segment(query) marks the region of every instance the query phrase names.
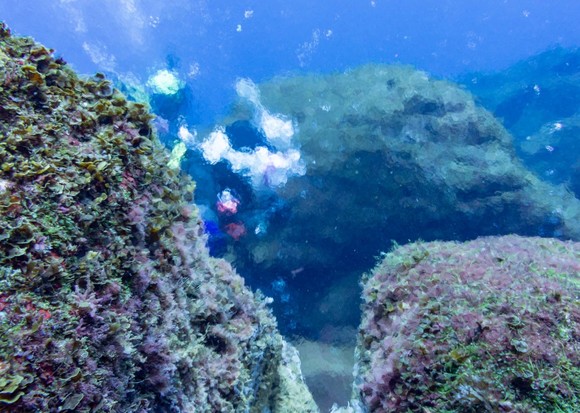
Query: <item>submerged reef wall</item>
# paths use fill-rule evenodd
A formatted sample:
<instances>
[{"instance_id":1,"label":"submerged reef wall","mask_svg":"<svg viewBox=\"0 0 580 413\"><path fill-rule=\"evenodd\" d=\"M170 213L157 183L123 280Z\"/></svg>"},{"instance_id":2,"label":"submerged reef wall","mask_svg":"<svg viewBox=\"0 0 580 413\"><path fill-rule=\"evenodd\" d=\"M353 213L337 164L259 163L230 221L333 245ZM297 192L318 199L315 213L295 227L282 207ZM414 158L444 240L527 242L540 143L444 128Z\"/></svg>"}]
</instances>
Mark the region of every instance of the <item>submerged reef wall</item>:
<instances>
[{"instance_id":1,"label":"submerged reef wall","mask_svg":"<svg viewBox=\"0 0 580 413\"><path fill-rule=\"evenodd\" d=\"M142 104L128 102L101 74L83 81L49 50L29 39L11 36L4 24L0 29L0 411L41 412L190 412L317 411L302 381L294 350L283 341L263 297L252 293L227 262L209 257L197 208L192 203L193 181L166 166L170 158L154 136L150 124L151 116Z\"/></svg>"},{"instance_id":2,"label":"submerged reef wall","mask_svg":"<svg viewBox=\"0 0 580 413\"><path fill-rule=\"evenodd\" d=\"M340 74L280 77L259 85L261 104L271 112L281 114L293 121L295 146L300 152L305 171L299 176L290 176L284 186L272 188L278 199L269 210L243 211L240 215L248 230L246 235L231 243L236 253L236 267L244 274L253 272L258 279L263 274L282 274L289 284L297 285L308 279L309 288L320 291L336 284L337 278L354 273L358 274L371 266L375 256L393 241L400 243L419 240L467 240L481 236L511 234L580 239L580 201L563 186L554 186L540 180L518 160L511 136L492 114L476 104L471 94L451 82L431 79L427 74L409 67L368 65ZM254 109L242 98L227 120L227 125L253 121Z\"/></svg>"},{"instance_id":3,"label":"submerged reef wall","mask_svg":"<svg viewBox=\"0 0 580 413\"><path fill-rule=\"evenodd\" d=\"M526 165L542 179L554 183L565 183L579 198L580 195L580 121L580 49L576 48L569 49L557 47L521 61L505 70L494 73L470 73L457 79L477 96L482 105L494 113L513 135L518 153Z\"/></svg>"},{"instance_id":4,"label":"submerged reef wall","mask_svg":"<svg viewBox=\"0 0 580 413\"><path fill-rule=\"evenodd\" d=\"M467 243L443 242L417 243L399 247L384 256L372 273L363 278L363 318L360 328L355 375L353 408L340 411L405 412L507 412L515 413L550 412L577 412L580 401L580 244L549 239L506 236L481 238Z\"/></svg>"}]
</instances>

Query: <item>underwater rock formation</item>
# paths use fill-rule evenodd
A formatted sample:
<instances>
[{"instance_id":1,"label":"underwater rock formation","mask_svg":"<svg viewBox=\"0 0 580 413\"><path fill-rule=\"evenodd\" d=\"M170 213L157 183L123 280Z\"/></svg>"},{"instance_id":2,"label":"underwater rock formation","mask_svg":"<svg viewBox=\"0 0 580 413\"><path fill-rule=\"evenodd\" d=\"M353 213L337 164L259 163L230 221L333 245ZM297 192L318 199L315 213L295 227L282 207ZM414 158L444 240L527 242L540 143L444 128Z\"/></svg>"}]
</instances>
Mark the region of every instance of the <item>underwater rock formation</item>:
<instances>
[{"instance_id":1,"label":"underwater rock formation","mask_svg":"<svg viewBox=\"0 0 580 413\"><path fill-rule=\"evenodd\" d=\"M439 242L409 244L393 249L363 281L363 320L360 328L354 389L356 409L346 409L342 411L402 412L576 412L580 401L580 244L549 239L507 236L481 238L467 243Z\"/></svg>"},{"instance_id":2,"label":"underwater rock formation","mask_svg":"<svg viewBox=\"0 0 580 413\"><path fill-rule=\"evenodd\" d=\"M481 104L493 112L516 137L525 137L532 134L547 122L572 116L580 110L580 86L577 81L580 74L580 49L570 49L557 47L521 61L501 71L493 72L475 72L466 74L458 79L464 85L477 97Z\"/></svg>"},{"instance_id":3,"label":"underwater rock formation","mask_svg":"<svg viewBox=\"0 0 580 413\"><path fill-rule=\"evenodd\" d=\"M567 118L558 118L554 121L549 121L533 134L520 141L518 145L519 153L524 163L542 179L555 184L565 184L567 188L574 193L576 197L580 199L580 115L575 115Z\"/></svg>"},{"instance_id":4,"label":"underwater rock formation","mask_svg":"<svg viewBox=\"0 0 580 413\"><path fill-rule=\"evenodd\" d=\"M11 36L4 24L0 29L0 411L37 412L150 412L317 411L302 381L295 350L283 341L264 298L249 291L227 262L209 257L197 209L192 203L193 181L166 166L170 158L151 131L151 116L142 104L128 102L101 74L83 81L59 58L31 39Z\"/></svg>"},{"instance_id":5,"label":"underwater rock formation","mask_svg":"<svg viewBox=\"0 0 580 413\"><path fill-rule=\"evenodd\" d=\"M486 108L493 112L513 135L518 153L526 165L542 179L556 184L565 183L580 198L580 146L578 136L580 136L580 49L555 48L521 61L502 71L491 73L469 73L459 79L478 99Z\"/></svg>"},{"instance_id":6,"label":"underwater rock formation","mask_svg":"<svg viewBox=\"0 0 580 413\"><path fill-rule=\"evenodd\" d=\"M277 78L259 86L261 102L268 110L294 120L295 136L306 170L304 176L290 176L285 186L273 188L282 204L267 224L253 231L247 224L249 234L234 244L237 254L236 268L261 268L257 275L270 273L291 274L294 279L307 279L319 286L328 285L337 275L350 271L360 272L372 265L372 259L393 240L402 243L419 239L466 240L479 236L509 234L556 236L564 238L580 239L580 202L564 188L549 185L524 168L516 155L510 134L490 113L477 105L469 93L450 82L430 79L427 74L408 67L369 65L339 74ZM252 109L242 100L227 120L228 124L253 121Z\"/></svg>"}]
</instances>

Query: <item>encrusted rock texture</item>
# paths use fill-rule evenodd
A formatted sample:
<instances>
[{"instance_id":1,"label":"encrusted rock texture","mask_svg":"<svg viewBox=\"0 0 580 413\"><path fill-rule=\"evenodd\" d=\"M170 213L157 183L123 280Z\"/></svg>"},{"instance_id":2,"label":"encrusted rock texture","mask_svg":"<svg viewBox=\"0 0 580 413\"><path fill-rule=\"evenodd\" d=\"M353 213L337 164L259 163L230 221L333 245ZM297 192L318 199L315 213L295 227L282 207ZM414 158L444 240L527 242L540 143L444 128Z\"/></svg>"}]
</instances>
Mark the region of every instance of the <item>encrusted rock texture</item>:
<instances>
[{"instance_id":1,"label":"encrusted rock texture","mask_svg":"<svg viewBox=\"0 0 580 413\"><path fill-rule=\"evenodd\" d=\"M580 244L549 239L506 236L481 238L467 243L443 242L415 243L400 247L385 255L380 263L363 281L363 315L357 351L355 397L364 407L360 411L385 412L570 412L577 412L580 399Z\"/></svg>"},{"instance_id":2,"label":"encrusted rock texture","mask_svg":"<svg viewBox=\"0 0 580 413\"><path fill-rule=\"evenodd\" d=\"M142 104L128 102L101 74L82 80L49 50L30 39L12 36L4 24L0 31L0 411L37 412L151 412L316 411L314 404L286 348L264 299L250 292L228 263L208 257L202 224L192 200L194 182L167 166L169 156L157 140L150 125L151 116ZM289 370L293 378L282 377Z\"/></svg>"}]
</instances>

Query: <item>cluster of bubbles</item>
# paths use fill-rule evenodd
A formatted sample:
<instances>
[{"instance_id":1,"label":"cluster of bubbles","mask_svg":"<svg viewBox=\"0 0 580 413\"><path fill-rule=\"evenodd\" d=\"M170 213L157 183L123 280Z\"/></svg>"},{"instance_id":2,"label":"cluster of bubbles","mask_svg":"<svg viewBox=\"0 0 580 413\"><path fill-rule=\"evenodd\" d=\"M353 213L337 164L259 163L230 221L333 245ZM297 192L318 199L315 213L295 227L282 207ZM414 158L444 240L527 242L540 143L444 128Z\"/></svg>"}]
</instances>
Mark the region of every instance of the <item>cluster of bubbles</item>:
<instances>
[{"instance_id":1,"label":"cluster of bubbles","mask_svg":"<svg viewBox=\"0 0 580 413\"><path fill-rule=\"evenodd\" d=\"M239 79L235 84L235 91L240 99L251 111L250 119L241 123L227 126L217 125L208 133L200 133L195 129L188 127L184 120L171 115L181 112L178 105L187 85L179 77L178 73L169 69L162 69L152 74L145 85L150 93L153 108L158 114L155 124L160 135L169 139L176 134L179 139L174 141L168 166L174 169L182 167L191 172L203 193L196 194L196 200L202 216L210 250L213 255L227 257L238 242L242 242L249 235L263 237L274 223L284 219L285 203L277 194L277 189L284 186L292 176L303 176L307 170L295 137L297 130L296 125L290 117L270 110L263 104L258 86L249 79ZM295 327L296 305L284 276L278 274L258 287L274 299L290 331ZM158 111L168 108L167 114L161 111L168 119L160 115ZM251 282L252 274L245 274Z\"/></svg>"},{"instance_id":2,"label":"cluster of bubbles","mask_svg":"<svg viewBox=\"0 0 580 413\"><path fill-rule=\"evenodd\" d=\"M233 172L249 178L253 187L258 190L263 188L283 186L291 175L303 175L306 171L299 149L295 145L292 139L295 133L295 128L291 120L282 115L270 113L261 103L259 91L256 85L250 79L239 79L236 84L236 93L250 104L254 113L253 122L255 128L262 133L267 142L252 149L245 148L239 149L234 148L223 126L217 126L206 139L198 144L196 135L182 126L178 134L180 138L187 146L192 147L200 152L206 161L213 165L221 161L227 162Z\"/></svg>"}]
</instances>

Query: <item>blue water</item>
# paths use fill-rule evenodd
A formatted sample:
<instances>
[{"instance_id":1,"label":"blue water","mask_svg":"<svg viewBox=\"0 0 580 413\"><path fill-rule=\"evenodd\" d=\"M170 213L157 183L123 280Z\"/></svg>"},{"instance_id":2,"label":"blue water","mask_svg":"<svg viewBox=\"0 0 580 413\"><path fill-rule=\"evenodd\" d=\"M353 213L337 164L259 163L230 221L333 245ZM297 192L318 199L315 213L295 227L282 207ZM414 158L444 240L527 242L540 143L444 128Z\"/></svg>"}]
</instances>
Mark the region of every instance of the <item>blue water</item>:
<instances>
[{"instance_id":1,"label":"blue water","mask_svg":"<svg viewBox=\"0 0 580 413\"><path fill-rule=\"evenodd\" d=\"M152 107L161 118L156 121L162 141L172 149L181 125L205 138L217 125L223 125L234 149L244 153L259 146L276 149L251 121L230 123L224 122L236 100L236 83L241 77L259 84L274 77L343 72L367 63L408 64L438 77L458 81L477 96L479 102L495 114L513 135L515 151L529 169L551 184L565 184L578 198L580 194L580 147L575 137L580 133L580 122L571 117L580 112L580 84L576 81L580 72L580 3L576 0L545 1L475 0L415 0L259 1L193 0L189 1L129 0L0 0L0 16L16 34L31 36L50 47L81 73L103 72L120 82L119 87L137 86L150 94ZM197 181L196 200L203 212L211 254L231 259L253 289L259 288L274 299L274 310L285 335L351 344L358 321L358 276L374 265L376 250L365 250L359 245L352 245L351 254L331 266L304 266L299 262L286 262L279 256L280 266L253 266L241 245L249 230L257 238L283 230L292 217L292 201L268 189L256 190L256 181L232 170L226 161L210 166L199 152L189 150L180 164ZM180 79L180 92L172 96L154 95L145 83L159 70L169 70ZM502 233L500 224L492 223L486 228L456 229L456 239L466 239L481 234ZM557 236L558 218L547 216L544 225L525 232L532 235ZM391 237L377 232L369 235L375 248L390 248ZM543 128L552 127L535 147L530 147L529 138ZM306 220L296 232L307 236L314 226ZM125 90L137 100L141 97L133 88ZM350 389L344 388L345 401ZM311 219L329 219L322 215Z\"/></svg>"},{"instance_id":2,"label":"blue water","mask_svg":"<svg viewBox=\"0 0 580 413\"><path fill-rule=\"evenodd\" d=\"M233 96L233 83L237 77L249 77L257 83L278 74L319 71L339 71L368 62L401 63L414 65L435 75L447 77L470 71L500 69L554 45L577 46L580 42L578 23L580 4L573 0L550 1L470 0L377 0L351 1L271 0L267 1L185 0L162 2L155 0L105 0L101 1L63 0L0 0L0 15L15 32L31 36L52 47L78 70L87 73L102 70L134 74L142 80L158 69L168 67L177 70L189 86L194 97L183 114L193 123L210 124L224 113Z\"/></svg>"}]
</instances>

